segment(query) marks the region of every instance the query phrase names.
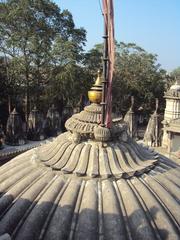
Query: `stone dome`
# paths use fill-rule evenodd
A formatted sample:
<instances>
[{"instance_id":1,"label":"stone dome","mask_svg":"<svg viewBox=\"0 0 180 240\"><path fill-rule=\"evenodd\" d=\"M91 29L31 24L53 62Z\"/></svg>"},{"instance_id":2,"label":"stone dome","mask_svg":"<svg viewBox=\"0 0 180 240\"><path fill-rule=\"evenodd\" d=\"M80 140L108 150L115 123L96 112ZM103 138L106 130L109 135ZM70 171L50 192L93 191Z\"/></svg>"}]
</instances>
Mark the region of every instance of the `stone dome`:
<instances>
[{"instance_id":1,"label":"stone dome","mask_svg":"<svg viewBox=\"0 0 180 240\"><path fill-rule=\"evenodd\" d=\"M70 118L66 121L65 125L66 129L72 132L75 132L83 134L88 134L89 136L94 133L94 127L95 127L100 124L101 118L101 106L102 105L93 103L93 104L90 105L85 107L84 110L79 113L75 114Z\"/></svg>"},{"instance_id":2,"label":"stone dome","mask_svg":"<svg viewBox=\"0 0 180 240\"><path fill-rule=\"evenodd\" d=\"M180 167L170 160L138 144L128 136L126 126L122 120L114 122L111 131L111 137L105 142L98 141L93 134L93 128L99 126L100 105L91 104L82 112L73 116L66 123L68 131L58 136L54 141L22 154L12 160L0 168L0 240L3 235L15 240L33 240L98 239L130 240L179 239L180 233L180 210L179 206L180 188Z\"/></svg>"}]
</instances>

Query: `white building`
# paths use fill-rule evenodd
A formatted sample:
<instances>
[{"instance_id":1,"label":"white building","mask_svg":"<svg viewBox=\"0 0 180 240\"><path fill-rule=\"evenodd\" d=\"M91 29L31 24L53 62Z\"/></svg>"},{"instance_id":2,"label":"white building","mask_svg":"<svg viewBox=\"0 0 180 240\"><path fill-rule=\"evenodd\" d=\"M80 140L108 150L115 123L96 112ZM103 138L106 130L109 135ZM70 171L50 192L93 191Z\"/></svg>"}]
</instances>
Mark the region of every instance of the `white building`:
<instances>
[{"instance_id":1,"label":"white building","mask_svg":"<svg viewBox=\"0 0 180 240\"><path fill-rule=\"evenodd\" d=\"M164 126L163 131L162 147L166 148L169 152L177 152L180 148L180 85L179 81L175 81L177 82L173 85L171 87L165 94L166 101L166 105L163 123Z\"/></svg>"}]
</instances>

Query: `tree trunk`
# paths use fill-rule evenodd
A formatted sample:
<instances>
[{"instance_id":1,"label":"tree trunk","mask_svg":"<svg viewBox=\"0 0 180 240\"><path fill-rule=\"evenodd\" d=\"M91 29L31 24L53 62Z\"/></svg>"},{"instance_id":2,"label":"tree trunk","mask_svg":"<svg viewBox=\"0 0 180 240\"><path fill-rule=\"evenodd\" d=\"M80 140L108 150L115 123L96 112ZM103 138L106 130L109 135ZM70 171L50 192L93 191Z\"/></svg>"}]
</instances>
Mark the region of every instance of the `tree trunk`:
<instances>
[{"instance_id":1,"label":"tree trunk","mask_svg":"<svg viewBox=\"0 0 180 240\"><path fill-rule=\"evenodd\" d=\"M9 115L11 112L11 98L9 94L8 96L8 109Z\"/></svg>"},{"instance_id":2,"label":"tree trunk","mask_svg":"<svg viewBox=\"0 0 180 240\"><path fill-rule=\"evenodd\" d=\"M26 108L25 112L26 118L26 123L28 121L29 109L29 78L28 69L26 69L26 98L25 96L26 100Z\"/></svg>"}]
</instances>

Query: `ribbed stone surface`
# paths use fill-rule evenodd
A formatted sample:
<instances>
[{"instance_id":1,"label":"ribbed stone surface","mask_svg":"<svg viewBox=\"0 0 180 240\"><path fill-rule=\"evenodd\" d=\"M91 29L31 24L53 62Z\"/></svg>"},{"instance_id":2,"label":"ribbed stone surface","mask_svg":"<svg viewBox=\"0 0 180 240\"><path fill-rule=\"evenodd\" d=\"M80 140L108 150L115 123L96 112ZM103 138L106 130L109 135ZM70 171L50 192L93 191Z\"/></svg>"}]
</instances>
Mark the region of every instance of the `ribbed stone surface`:
<instances>
[{"instance_id":1,"label":"ribbed stone surface","mask_svg":"<svg viewBox=\"0 0 180 240\"><path fill-rule=\"evenodd\" d=\"M87 134L93 133L94 127L100 124L101 118L101 106L98 104L92 104L86 107L85 107L83 111L77 114L75 114L70 118L66 121L65 126L67 129L68 130L77 132Z\"/></svg>"},{"instance_id":2,"label":"ribbed stone surface","mask_svg":"<svg viewBox=\"0 0 180 240\"><path fill-rule=\"evenodd\" d=\"M128 137L124 138L121 134L126 133L126 129L118 123L112 132L116 132L113 136L112 140L104 143L87 138L83 138L83 132L79 131L79 125L73 127L70 131L60 135L52 142L20 155L0 168L0 236L10 237L14 240L96 240L145 240L178 240L180 235L180 209L179 205L180 199L180 167L165 157L159 156L145 147L139 145ZM86 107L94 110L82 116L78 123L93 124L97 126L99 117L97 113L98 105ZM77 141L71 136L75 133L81 134Z\"/></svg>"},{"instance_id":3,"label":"ribbed stone surface","mask_svg":"<svg viewBox=\"0 0 180 240\"><path fill-rule=\"evenodd\" d=\"M107 177L126 178L130 177L134 175L139 175L152 169L157 162L158 155L153 152L149 152L144 148L132 140L129 140L128 143L115 141L109 142L103 146L102 143L91 141L83 141L79 143L73 143L70 139L70 133L66 133L61 135L52 143L48 145L44 145L35 151L33 156L37 164L40 163L55 170L61 171L65 174L75 174L79 176L102 177L102 178Z\"/></svg>"},{"instance_id":4,"label":"ribbed stone surface","mask_svg":"<svg viewBox=\"0 0 180 240\"><path fill-rule=\"evenodd\" d=\"M27 153L23 154L7 164L0 168L0 236L8 232L12 239L23 240L44 239L48 240L71 239L113 239L117 240L126 239L147 239L151 240L156 239L179 239L179 233L180 213L179 209L180 185L180 176L179 167L170 161L161 158L156 166L149 174L145 173L138 177L133 177L128 179L106 179L102 180L98 179L85 179L78 177L66 176L39 165L34 164L31 158L32 150Z\"/></svg>"}]
</instances>

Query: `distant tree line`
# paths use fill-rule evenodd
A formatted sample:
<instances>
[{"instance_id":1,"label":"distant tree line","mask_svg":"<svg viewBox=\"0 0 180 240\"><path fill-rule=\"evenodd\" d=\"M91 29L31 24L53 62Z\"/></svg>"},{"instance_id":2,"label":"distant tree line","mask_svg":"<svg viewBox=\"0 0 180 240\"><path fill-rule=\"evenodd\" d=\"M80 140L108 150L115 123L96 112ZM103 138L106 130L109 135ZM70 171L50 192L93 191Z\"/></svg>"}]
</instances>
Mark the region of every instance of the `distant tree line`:
<instances>
[{"instance_id":1,"label":"distant tree line","mask_svg":"<svg viewBox=\"0 0 180 240\"><path fill-rule=\"evenodd\" d=\"M3 80L6 86L4 90L8 100L9 109L11 109L13 104L23 100L26 108L26 113L29 113L30 105L36 104L40 107L51 102L55 99L58 101L63 99L72 98L74 93L77 75L79 75L79 81L83 81L83 76L78 74L82 57L83 48L86 38L86 31L82 28L76 28L71 13L67 10L61 11L57 5L51 1L47 0L36 1L26 0L8 0L0 3L0 42L1 60L3 63Z\"/></svg>"},{"instance_id":2,"label":"distant tree line","mask_svg":"<svg viewBox=\"0 0 180 240\"><path fill-rule=\"evenodd\" d=\"M159 98L159 109L162 114L165 106L165 102L163 97L166 90L174 81L174 75L168 75L166 71L162 69L160 64L157 61L157 55L149 53L142 48L138 46L134 43L127 43L122 42L118 43L116 41L116 53L115 68L113 80L113 105L116 110L122 113L126 112L130 106L130 97L134 95L135 101L135 111L139 109L139 108L149 114L155 109L155 98ZM95 74L100 66L101 68L102 51L103 47L102 44L97 44L94 48L89 51L85 56L85 64L88 68L91 74Z\"/></svg>"},{"instance_id":3,"label":"distant tree line","mask_svg":"<svg viewBox=\"0 0 180 240\"><path fill-rule=\"evenodd\" d=\"M83 51L86 41L86 31L82 28L76 28L71 13L67 10L62 10L53 2L49 0L8 0L4 1L0 1L0 112L5 118L15 105L17 106L21 105L27 116L31 108L35 105L42 111L46 111L49 106L54 103L61 108L68 103L75 106L79 100L81 95L86 95L97 74L97 70L102 67L102 44L97 44L94 48L87 52ZM118 110L124 112L128 109L130 102L130 96L134 94L137 107L142 106L150 112L154 109L155 96L159 98L163 108L163 94L165 86L165 72L157 62L157 56L153 54L148 53L143 49L132 43L127 44L123 43L116 43L116 60L113 87L113 104Z\"/></svg>"},{"instance_id":4,"label":"distant tree line","mask_svg":"<svg viewBox=\"0 0 180 240\"><path fill-rule=\"evenodd\" d=\"M171 72L171 75L174 77L172 78L179 79L180 81L180 66L178 67Z\"/></svg>"}]
</instances>

